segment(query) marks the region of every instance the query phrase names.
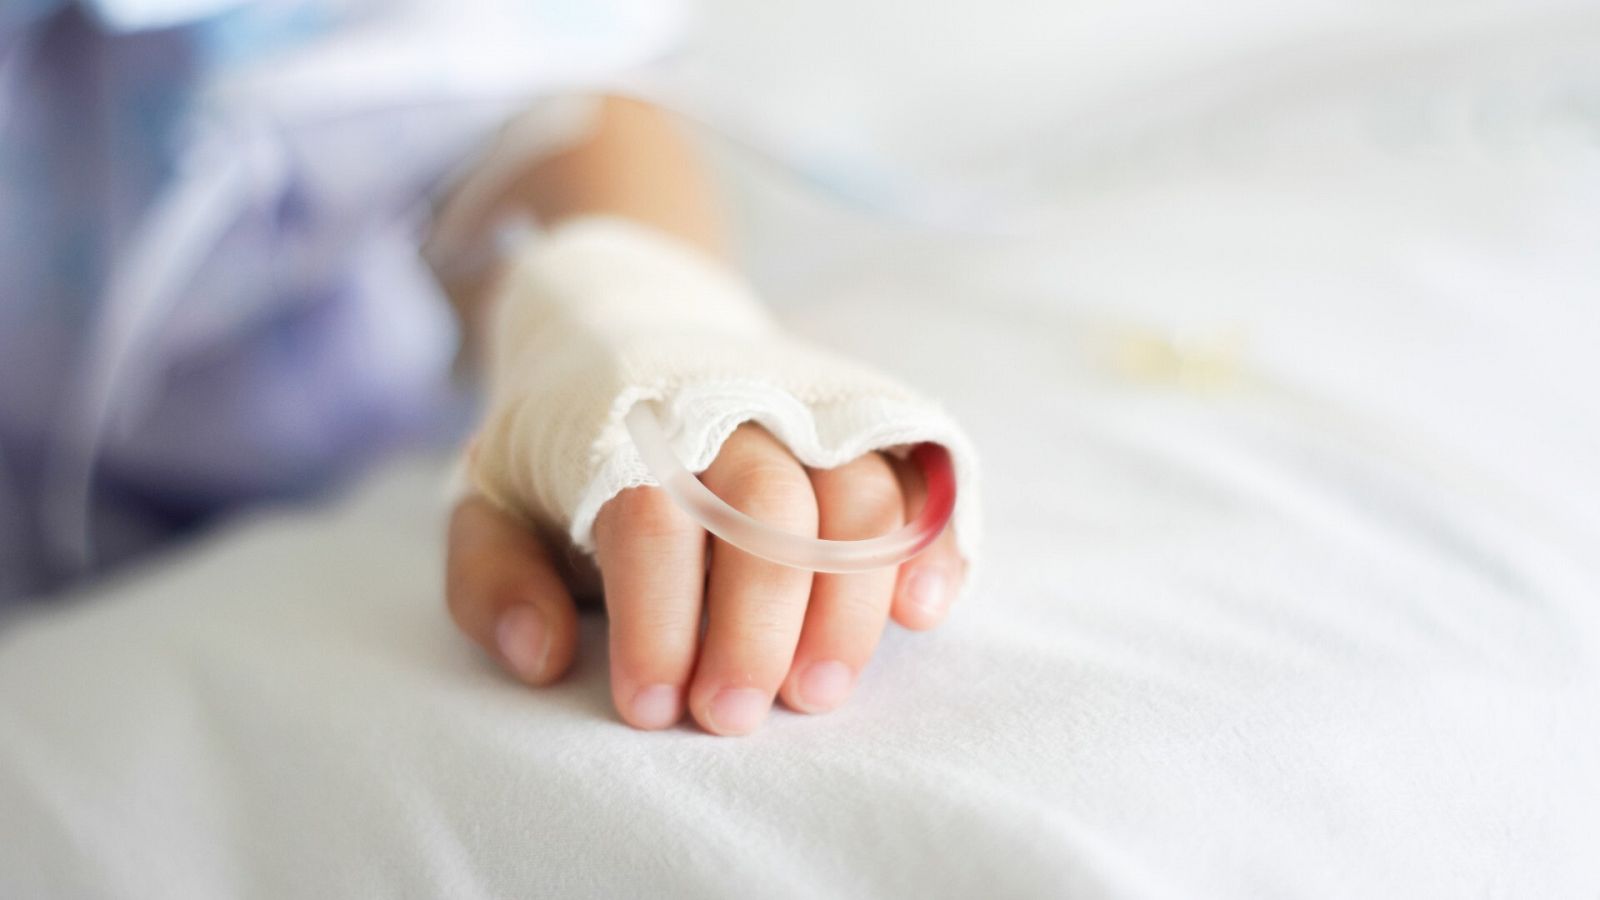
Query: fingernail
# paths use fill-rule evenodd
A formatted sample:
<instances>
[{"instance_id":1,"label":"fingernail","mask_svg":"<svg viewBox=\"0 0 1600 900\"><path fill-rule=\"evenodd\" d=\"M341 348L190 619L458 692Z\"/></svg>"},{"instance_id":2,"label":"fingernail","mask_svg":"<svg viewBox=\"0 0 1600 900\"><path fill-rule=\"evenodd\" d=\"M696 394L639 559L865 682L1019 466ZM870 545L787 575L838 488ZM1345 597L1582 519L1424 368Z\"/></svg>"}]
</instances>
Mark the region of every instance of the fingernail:
<instances>
[{"instance_id":1,"label":"fingernail","mask_svg":"<svg viewBox=\"0 0 1600 900\"><path fill-rule=\"evenodd\" d=\"M746 734L755 730L762 722L771 704L770 697L764 692L749 688L730 688L719 691L714 697L707 711L708 724L712 730L720 734Z\"/></svg>"},{"instance_id":2,"label":"fingernail","mask_svg":"<svg viewBox=\"0 0 1600 900\"><path fill-rule=\"evenodd\" d=\"M926 615L935 616L942 614L947 602L947 580L940 570L932 568L925 568L912 573L907 586L907 598L911 604Z\"/></svg>"},{"instance_id":3,"label":"fingernail","mask_svg":"<svg viewBox=\"0 0 1600 900\"><path fill-rule=\"evenodd\" d=\"M798 686L799 699L808 712L823 712L833 709L843 702L850 690L854 679L852 671L842 662L830 660L812 663L803 672Z\"/></svg>"},{"instance_id":4,"label":"fingernail","mask_svg":"<svg viewBox=\"0 0 1600 900\"><path fill-rule=\"evenodd\" d=\"M496 641L503 657L514 672L521 677L534 680L543 674L550 648L549 632L541 615L533 606L515 606L503 613L496 627Z\"/></svg>"},{"instance_id":5,"label":"fingernail","mask_svg":"<svg viewBox=\"0 0 1600 900\"><path fill-rule=\"evenodd\" d=\"M661 729L675 724L680 716L679 689L667 684L658 684L637 690L631 702L631 711L633 723L638 727L648 729Z\"/></svg>"}]
</instances>

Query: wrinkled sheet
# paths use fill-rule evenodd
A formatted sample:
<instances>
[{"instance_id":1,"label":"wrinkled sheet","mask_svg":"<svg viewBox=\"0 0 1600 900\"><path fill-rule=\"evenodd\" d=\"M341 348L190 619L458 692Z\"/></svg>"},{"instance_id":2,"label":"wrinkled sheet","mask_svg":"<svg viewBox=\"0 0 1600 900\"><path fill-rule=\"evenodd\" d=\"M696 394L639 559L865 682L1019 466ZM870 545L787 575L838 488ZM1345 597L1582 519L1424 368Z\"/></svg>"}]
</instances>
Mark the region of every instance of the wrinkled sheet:
<instances>
[{"instance_id":1,"label":"wrinkled sheet","mask_svg":"<svg viewBox=\"0 0 1600 900\"><path fill-rule=\"evenodd\" d=\"M756 274L798 332L881 363L938 396L969 425L986 463L986 553L976 585L938 633L890 632L849 706L821 718L779 712L752 738L629 731L608 709L603 618L586 617L581 662L561 685L537 692L511 683L454 632L441 605L441 460L403 460L329 507L266 512L59 608L0 629L0 896L1219 896L1594 897L1600 877L1600 545L1600 168L1593 21L1579 17L1421 51L1382 71L1284 67L1266 91L1229 94L1195 114L1084 137L1069 155L1047 139L1022 144L1009 160L1031 173L1029 227L1010 239L940 237L872 226L776 188L751 191Z\"/></svg>"}]
</instances>

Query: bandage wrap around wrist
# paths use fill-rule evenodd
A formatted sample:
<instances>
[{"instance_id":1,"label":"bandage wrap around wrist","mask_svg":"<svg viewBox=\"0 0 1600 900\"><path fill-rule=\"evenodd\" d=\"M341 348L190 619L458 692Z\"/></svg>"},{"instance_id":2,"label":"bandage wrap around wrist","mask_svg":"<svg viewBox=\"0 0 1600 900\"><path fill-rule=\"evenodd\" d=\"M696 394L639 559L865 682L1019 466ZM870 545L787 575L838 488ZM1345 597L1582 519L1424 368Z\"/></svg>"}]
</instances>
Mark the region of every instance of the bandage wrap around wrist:
<instances>
[{"instance_id":1,"label":"bandage wrap around wrist","mask_svg":"<svg viewBox=\"0 0 1600 900\"><path fill-rule=\"evenodd\" d=\"M490 405L468 461L472 485L497 505L540 525L564 530L578 548L591 552L594 519L605 502L629 487L653 484L622 421L634 404L653 400L677 456L692 472L704 471L735 427L746 422L760 423L808 467L831 468L874 450L891 451L928 440L951 451L959 494L952 522L962 556L975 560L978 532L974 453L963 432L941 409L874 371L786 337L747 286L731 270L695 248L627 220L596 217L569 222L519 252L500 287L490 346Z\"/></svg>"}]
</instances>

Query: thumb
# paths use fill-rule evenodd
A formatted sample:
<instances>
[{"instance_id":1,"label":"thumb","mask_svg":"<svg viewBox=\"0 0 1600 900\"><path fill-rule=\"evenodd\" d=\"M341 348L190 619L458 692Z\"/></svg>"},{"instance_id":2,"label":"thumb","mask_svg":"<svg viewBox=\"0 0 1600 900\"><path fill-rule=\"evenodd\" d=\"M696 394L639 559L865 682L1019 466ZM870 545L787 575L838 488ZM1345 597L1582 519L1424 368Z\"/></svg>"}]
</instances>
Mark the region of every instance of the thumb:
<instances>
[{"instance_id":1,"label":"thumb","mask_svg":"<svg viewBox=\"0 0 1600 900\"><path fill-rule=\"evenodd\" d=\"M480 496L472 496L458 503L452 515L447 538L446 599L450 615L462 632L500 662L515 677L528 684L545 685L557 679L571 666L577 647L577 617L573 599L542 541L521 523Z\"/></svg>"}]
</instances>

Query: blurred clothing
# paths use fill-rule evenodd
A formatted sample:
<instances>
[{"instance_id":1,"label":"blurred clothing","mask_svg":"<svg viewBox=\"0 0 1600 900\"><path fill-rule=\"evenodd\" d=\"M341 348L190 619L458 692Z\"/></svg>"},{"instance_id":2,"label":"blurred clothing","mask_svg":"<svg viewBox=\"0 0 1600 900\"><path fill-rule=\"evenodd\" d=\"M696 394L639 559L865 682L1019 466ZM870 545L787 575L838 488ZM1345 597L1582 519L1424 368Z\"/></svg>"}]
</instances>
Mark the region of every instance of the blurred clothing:
<instances>
[{"instance_id":1,"label":"blurred clothing","mask_svg":"<svg viewBox=\"0 0 1600 900\"><path fill-rule=\"evenodd\" d=\"M431 206L498 126L537 97L595 86L663 52L681 29L679 8L640 0L487 0L420 2L189 0L25 0L0 6L0 432L0 599L45 591L93 568L140 553L216 513L247 501L304 494L336 481L386 449L437 433L456 407L447 377L456 344L452 319L417 251Z\"/></svg>"}]
</instances>

